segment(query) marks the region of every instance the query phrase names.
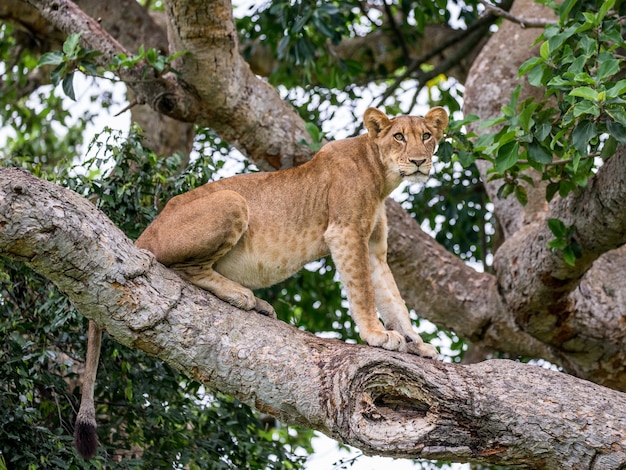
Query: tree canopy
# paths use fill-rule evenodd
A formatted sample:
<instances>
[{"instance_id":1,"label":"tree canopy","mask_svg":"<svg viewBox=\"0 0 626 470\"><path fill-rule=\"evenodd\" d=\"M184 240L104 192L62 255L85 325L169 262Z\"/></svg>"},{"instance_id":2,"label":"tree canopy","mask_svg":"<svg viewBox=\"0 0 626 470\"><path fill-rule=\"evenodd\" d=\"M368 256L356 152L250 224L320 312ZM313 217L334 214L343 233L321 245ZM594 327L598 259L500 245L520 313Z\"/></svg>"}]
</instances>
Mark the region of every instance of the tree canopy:
<instances>
[{"instance_id":1,"label":"tree canopy","mask_svg":"<svg viewBox=\"0 0 626 470\"><path fill-rule=\"evenodd\" d=\"M342 1L274 0L236 8L227 0L140 2L5 0L0 7L0 114L3 144L0 185L0 310L2 314L0 468L86 468L108 466L123 468L302 468L314 429L371 454L438 461L423 466L440 466L449 461L528 468L622 468L626 463L626 300L626 218L625 5L620 0L556 1ZM442 349L442 363L360 345L330 258L313 264L285 283L257 294L275 306L280 322L240 311L191 286L131 244L169 198L232 171L271 171L306 162L325 141L362 132L361 114L370 105L392 114L420 114L433 105L445 106L455 118L438 150L436 171L425 188L407 187L388 202L390 267L419 328ZM96 391L101 452L87 463L73 451L72 433L89 318L107 330ZM124 135L104 128L94 143L85 142L85 130L98 115L130 113L132 126ZM116 102L102 83L121 82L127 87L127 102ZM67 102L78 99L92 104L79 115L69 113ZM87 76L89 87L77 95L77 75Z\"/></svg>"}]
</instances>

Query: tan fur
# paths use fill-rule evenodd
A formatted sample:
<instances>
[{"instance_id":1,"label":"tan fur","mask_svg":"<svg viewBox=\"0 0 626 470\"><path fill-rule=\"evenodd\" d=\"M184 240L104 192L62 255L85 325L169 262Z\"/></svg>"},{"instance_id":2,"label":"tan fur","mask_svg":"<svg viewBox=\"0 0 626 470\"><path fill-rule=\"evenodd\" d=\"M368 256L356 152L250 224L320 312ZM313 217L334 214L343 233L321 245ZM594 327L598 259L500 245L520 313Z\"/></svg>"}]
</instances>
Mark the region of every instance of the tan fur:
<instances>
[{"instance_id":1,"label":"tan fur","mask_svg":"<svg viewBox=\"0 0 626 470\"><path fill-rule=\"evenodd\" d=\"M448 123L448 116L443 108L432 108L425 117L402 116L391 119L379 110L371 108L364 113L364 124L369 132L358 137L331 142L323 147L311 161L298 167L277 172L240 175L213 182L171 199L161 213L136 241L136 246L151 251L157 260L177 271L186 279L236 307L275 316L273 308L267 303L255 297L251 290L275 284L294 274L308 262L331 254L347 293L351 314L364 341L370 345L432 357L437 355L436 349L425 343L413 329L408 313L387 263L387 225L383 200L404 180L425 183L431 170L433 152ZM379 322L377 310L384 323Z\"/></svg>"},{"instance_id":2,"label":"tan fur","mask_svg":"<svg viewBox=\"0 0 626 470\"><path fill-rule=\"evenodd\" d=\"M409 350L420 355L435 356L434 347L424 344L412 328L409 316L386 262L386 220L383 200L405 179L415 182L424 182L430 173L433 152L447 125L448 117L443 108L434 108L424 118L405 116L390 119L381 111L371 108L365 112L364 121L368 133L355 138L332 142L323 147L311 161L299 167L272 173L256 173L237 176L210 183L172 199L136 242L137 246L151 251L160 262L176 270L191 282L213 293L223 300L245 310L259 309L273 314L271 307L255 298L251 290L275 284L294 274L306 263L331 253L347 293L351 312L365 343L387 349L405 351L409 339ZM376 312L377 307L387 329L379 322Z\"/></svg>"}]
</instances>

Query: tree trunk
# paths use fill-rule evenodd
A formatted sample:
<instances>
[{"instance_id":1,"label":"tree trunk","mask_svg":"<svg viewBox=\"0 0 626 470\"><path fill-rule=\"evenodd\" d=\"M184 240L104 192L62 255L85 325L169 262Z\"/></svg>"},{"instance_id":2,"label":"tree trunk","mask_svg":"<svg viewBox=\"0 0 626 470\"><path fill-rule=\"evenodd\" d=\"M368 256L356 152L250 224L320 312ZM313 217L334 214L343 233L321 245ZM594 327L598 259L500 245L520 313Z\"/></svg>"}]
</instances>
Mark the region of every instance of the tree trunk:
<instances>
[{"instance_id":1,"label":"tree trunk","mask_svg":"<svg viewBox=\"0 0 626 470\"><path fill-rule=\"evenodd\" d=\"M129 347L140 349L161 359L191 377L289 423L316 429L368 453L398 457L444 459L508 465L537 469L591 469L626 468L626 395L564 374L510 361L494 360L471 366L447 364L396 352L320 338L278 321L250 312L241 311L182 281L178 275L156 262L150 253L137 249L93 204L72 192L15 169L0 169L0 254L22 261L54 282L66 294L81 313L104 327L113 339Z\"/></svg>"}]
</instances>

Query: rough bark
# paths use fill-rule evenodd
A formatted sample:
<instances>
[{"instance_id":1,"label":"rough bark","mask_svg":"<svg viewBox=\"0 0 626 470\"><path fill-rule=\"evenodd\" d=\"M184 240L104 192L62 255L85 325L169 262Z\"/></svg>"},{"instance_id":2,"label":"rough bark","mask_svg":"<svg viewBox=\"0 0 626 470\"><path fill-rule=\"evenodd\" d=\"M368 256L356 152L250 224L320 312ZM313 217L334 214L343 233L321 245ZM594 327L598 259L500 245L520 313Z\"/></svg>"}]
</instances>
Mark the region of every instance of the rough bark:
<instances>
[{"instance_id":1,"label":"rough bark","mask_svg":"<svg viewBox=\"0 0 626 470\"><path fill-rule=\"evenodd\" d=\"M626 395L561 373L509 361L494 360L471 366L458 366L374 348L322 339L276 320L237 309L182 281L175 273L155 262L151 254L137 249L102 213L81 196L15 169L0 169L0 254L20 260L56 283L84 315L102 325L116 341L159 357L185 374L288 422L313 428L370 453L399 457L443 459L478 462L538 469L626 469Z\"/></svg>"}]
</instances>

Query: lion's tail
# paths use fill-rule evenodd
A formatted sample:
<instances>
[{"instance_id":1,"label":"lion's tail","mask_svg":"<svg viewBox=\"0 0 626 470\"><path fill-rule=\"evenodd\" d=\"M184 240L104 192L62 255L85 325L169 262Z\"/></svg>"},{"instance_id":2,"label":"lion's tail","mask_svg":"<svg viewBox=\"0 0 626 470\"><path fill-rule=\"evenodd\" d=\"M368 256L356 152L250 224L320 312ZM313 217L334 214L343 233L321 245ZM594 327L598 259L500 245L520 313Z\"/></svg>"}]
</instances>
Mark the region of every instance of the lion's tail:
<instances>
[{"instance_id":1,"label":"lion's tail","mask_svg":"<svg viewBox=\"0 0 626 470\"><path fill-rule=\"evenodd\" d=\"M81 394L81 405L76 419L74 433L74 443L77 450L85 459L90 459L95 456L98 447L97 426L95 416L94 389L100 353L102 331L93 321L89 321L89 328L86 363Z\"/></svg>"}]
</instances>

